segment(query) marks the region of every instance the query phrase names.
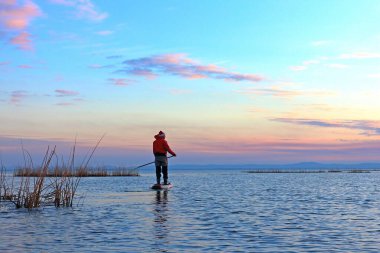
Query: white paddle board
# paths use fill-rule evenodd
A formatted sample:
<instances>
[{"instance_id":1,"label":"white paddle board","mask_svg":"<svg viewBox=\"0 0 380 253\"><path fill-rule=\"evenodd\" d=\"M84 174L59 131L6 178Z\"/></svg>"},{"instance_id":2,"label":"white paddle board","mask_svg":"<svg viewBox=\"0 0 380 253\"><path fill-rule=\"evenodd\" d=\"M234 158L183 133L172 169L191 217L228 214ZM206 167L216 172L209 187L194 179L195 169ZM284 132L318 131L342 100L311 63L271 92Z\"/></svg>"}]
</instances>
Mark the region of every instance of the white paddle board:
<instances>
[{"instance_id":1,"label":"white paddle board","mask_svg":"<svg viewBox=\"0 0 380 253\"><path fill-rule=\"evenodd\" d=\"M170 183L166 185L162 184L155 184L150 188L153 189L157 190L166 189L170 189L174 186Z\"/></svg>"}]
</instances>

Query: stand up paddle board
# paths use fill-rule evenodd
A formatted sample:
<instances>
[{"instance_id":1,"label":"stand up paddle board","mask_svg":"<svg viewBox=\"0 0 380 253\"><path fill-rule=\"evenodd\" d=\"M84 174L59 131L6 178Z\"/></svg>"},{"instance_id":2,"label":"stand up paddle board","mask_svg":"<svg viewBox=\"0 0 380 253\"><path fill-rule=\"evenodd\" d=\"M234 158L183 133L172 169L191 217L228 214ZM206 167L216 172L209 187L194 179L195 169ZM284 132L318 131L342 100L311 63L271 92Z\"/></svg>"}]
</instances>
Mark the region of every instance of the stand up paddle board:
<instances>
[{"instance_id":1,"label":"stand up paddle board","mask_svg":"<svg viewBox=\"0 0 380 253\"><path fill-rule=\"evenodd\" d=\"M162 184L155 184L150 188L153 189L157 190L166 189L170 189L174 186L170 183L166 185Z\"/></svg>"}]
</instances>

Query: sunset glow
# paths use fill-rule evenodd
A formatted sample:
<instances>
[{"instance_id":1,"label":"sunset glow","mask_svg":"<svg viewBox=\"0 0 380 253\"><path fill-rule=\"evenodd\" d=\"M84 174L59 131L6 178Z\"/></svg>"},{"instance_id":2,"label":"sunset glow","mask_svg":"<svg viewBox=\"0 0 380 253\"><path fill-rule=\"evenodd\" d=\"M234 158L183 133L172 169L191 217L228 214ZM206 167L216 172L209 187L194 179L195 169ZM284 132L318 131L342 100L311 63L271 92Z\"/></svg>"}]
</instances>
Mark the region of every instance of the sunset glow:
<instances>
[{"instance_id":1,"label":"sunset glow","mask_svg":"<svg viewBox=\"0 0 380 253\"><path fill-rule=\"evenodd\" d=\"M39 0L1 0L0 5L0 37L2 45L0 53L0 156L4 164L22 164L21 145L33 155L42 155L48 146L55 145L66 154L76 138L80 151L92 146L105 135L93 162L103 164L138 164L152 160L152 137L161 130L166 133L168 142L178 155L173 164L252 163L269 164L312 161L319 162L380 162L380 2L369 0L359 1L251 1L247 0L219 1Z\"/></svg>"}]
</instances>

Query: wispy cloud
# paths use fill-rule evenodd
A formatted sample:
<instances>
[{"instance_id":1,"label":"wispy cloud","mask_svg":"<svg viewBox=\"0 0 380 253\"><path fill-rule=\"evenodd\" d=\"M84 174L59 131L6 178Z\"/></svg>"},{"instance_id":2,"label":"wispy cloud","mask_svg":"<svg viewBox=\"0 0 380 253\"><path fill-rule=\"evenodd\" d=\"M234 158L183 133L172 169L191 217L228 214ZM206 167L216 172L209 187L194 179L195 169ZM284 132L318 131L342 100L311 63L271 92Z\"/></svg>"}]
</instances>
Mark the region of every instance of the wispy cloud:
<instances>
[{"instance_id":1,"label":"wispy cloud","mask_svg":"<svg viewBox=\"0 0 380 253\"><path fill-rule=\"evenodd\" d=\"M327 40L317 40L319 41L315 41L311 42L311 45L315 47L319 47L328 45L332 43L331 41Z\"/></svg>"},{"instance_id":2,"label":"wispy cloud","mask_svg":"<svg viewBox=\"0 0 380 253\"><path fill-rule=\"evenodd\" d=\"M302 95L302 92L298 91L290 90L283 90L275 88L249 88L242 90L238 91L238 93L240 93L250 95L262 95L266 96L285 97L287 98L292 97Z\"/></svg>"},{"instance_id":3,"label":"wispy cloud","mask_svg":"<svg viewBox=\"0 0 380 253\"><path fill-rule=\"evenodd\" d=\"M113 34L114 32L115 31L107 30L101 30L103 31L99 31L95 32L95 34L103 36L107 36Z\"/></svg>"},{"instance_id":4,"label":"wispy cloud","mask_svg":"<svg viewBox=\"0 0 380 253\"><path fill-rule=\"evenodd\" d=\"M14 45L18 46L21 49L26 50L28 51L33 49L31 37L30 33L23 31L11 39L11 43Z\"/></svg>"},{"instance_id":5,"label":"wispy cloud","mask_svg":"<svg viewBox=\"0 0 380 253\"><path fill-rule=\"evenodd\" d=\"M303 62L302 65L294 66L290 66L289 69L293 71L302 71L307 69L309 65L313 65L321 63L320 62L320 60L316 60L315 59L311 60L308 60Z\"/></svg>"},{"instance_id":6,"label":"wispy cloud","mask_svg":"<svg viewBox=\"0 0 380 253\"><path fill-rule=\"evenodd\" d=\"M54 105L61 106L65 106L63 107L70 106L74 106L81 102L85 101L85 100L80 98L77 98L73 99L69 101L63 102L59 102Z\"/></svg>"},{"instance_id":7,"label":"wispy cloud","mask_svg":"<svg viewBox=\"0 0 380 253\"><path fill-rule=\"evenodd\" d=\"M102 12L98 10L91 0L50 0L50 2L56 4L65 6L70 7L75 9L75 17L92 21L101 21L107 18L108 16L107 12Z\"/></svg>"},{"instance_id":8,"label":"wispy cloud","mask_svg":"<svg viewBox=\"0 0 380 253\"><path fill-rule=\"evenodd\" d=\"M116 72L119 72L149 78L154 78L160 75L165 74L191 79L202 79L206 78L213 79L218 79L226 81L233 81L240 82L238 81L258 82L263 80L262 76L255 74L243 74L229 71L222 67L213 64L205 65L198 63L198 61L188 58L186 54L166 54L162 55L156 55L148 57L127 60L123 62L124 67Z\"/></svg>"},{"instance_id":9,"label":"wispy cloud","mask_svg":"<svg viewBox=\"0 0 380 253\"><path fill-rule=\"evenodd\" d=\"M134 80L123 78L109 78L108 80L112 85L119 86L127 86L135 82Z\"/></svg>"},{"instance_id":10,"label":"wispy cloud","mask_svg":"<svg viewBox=\"0 0 380 253\"><path fill-rule=\"evenodd\" d=\"M340 63L332 62L330 61L346 62L344 61L351 60L363 60L376 59L380 59L380 53L376 52L355 52L353 53L347 53L338 55L331 57L318 57L317 60L309 60L305 61L301 64L300 65L290 66L289 69L293 71L302 71L308 69L309 65L313 65L325 63L323 66L330 68L337 69L345 69L349 67L348 65Z\"/></svg>"},{"instance_id":11,"label":"wispy cloud","mask_svg":"<svg viewBox=\"0 0 380 253\"><path fill-rule=\"evenodd\" d=\"M88 66L90 68L95 69L99 69L112 68L116 66L112 65L104 65L96 64L92 64Z\"/></svg>"},{"instance_id":12,"label":"wispy cloud","mask_svg":"<svg viewBox=\"0 0 380 253\"><path fill-rule=\"evenodd\" d=\"M6 66L10 64L10 62L6 61L4 62L0 62L0 66Z\"/></svg>"},{"instance_id":13,"label":"wispy cloud","mask_svg":"<svg viewBox=\"0 0 380 253\"><path fill-rule=\"evenodd\" d=\"M313 119L288 118L273 118L272 121L294 124L299 125L306 125L319 127L332 128L343 128L347 129L362 130L361 134L370 136L373 135L380 135L380 121L360 120L352 120L336 121L332 121Z\"/></svg>"},{"instance_id":14,"label":"wispy cloud","mask_svg":"<svg viewBox=\"0 0 380 253\"><path fill-rule=\"evenodd\" d=\"M30 65L22 64L24 65L18 65L18 68L27 69L29 69L34 68Z\"/></svg>"},{"instance_id":15,"label":"wispy cloud","mask_svg":"<svg viewBox=\"0 0 380 253\"><path fill-rule=\"evenodd\" d=\"M368 52L358 52L354 53L342 54L337 58L342 59L379 59L380 57L380 53Z\"/></svg>"},{"instance_id":16,"label":"wispy cloud","mask_svg":"<svg viewBox=\"0 0 380 253\"><path fill-rule=\"evenodd\" d=\"M316 64L319 64L320 62L320 60L306 60L308 61L304 61L303 64L305 66Z\"/></svg>"},{"instance_id":17,"label":"wispy cloud","mask_svg":"<svg viewBox=\"0 0 380 253\"><path fill-rule=\"evenodd\" d=\"M178 95L191 94L192 92L191 90L181 89L172 89L171 91L170 89L170 93L174 95Z\"/></svg>"},{"instance_id":18,"label":"wispy cloud","mask_svg":"<svg viewBox=\"0 0 380 253\"><path fill-rule=\"evenodd\" d=\"M369 74L368 77L371 78L380 78L380 74Z\"/></svg>"},{"instance_id":19,"label":"wispy cloud","mask_svg":"<svg viewBox=\"0 0 380 253\"><path fill-rule=\"evenodd\" d=\"M121 55L111 55L106 57L108 59L118 59L124 57Z\"/></svg>"},{"instance_id":20,"label":"wispy cloud","mask_svg":"<svg viewBox=\"0 0 380 253\"><path fill-rule=\"evenodd\" d=\"M289 90L281 89L274 87L272 88L248 88L237 91L239 93L249 95L256 95L271 96L283 98L292 98L298 96L310 96L314 97L321 96L326 96L333 95L333 93L326 91L315 91L293 90Z\"/></svg>"},{"instance_id":21,"label":"wispy cloud","mask_svg":"<svg viewBox=\"0 0 380 253\"><path fill-rule=\"evenodd\" d=\"M324 66L330 67L328 68L340 69L344 69L348 68L348 65L342 64L330 63L332 64L327 64Z\"/></svg>"},{"instance_id":22,"label":"wispy cloud","mask_svg":"<svg viewBox=\"0 0 380 253\"><path fill-rule=\"evenodd\" d=\"M15 0L4 0L0 2L0 28L5 31L8 36L10 37L9 42L14 45L23 50L29 50L33 49L30 33L26 31L32 20L37 17L42 15L40 8L31 0L26 0L21 3Z\"/></svg>"},{"instance_id":23,"label":"wispy cloud","mask_svg":"<svg viewBox=\"0 0 380 253\"><path fill-rule=\"evenodd\" d=\"M57 106L73 106L85 101L83 98L79 97L80 93L76 91L70 90L61 89L57 89L56 91L55 89L55 96L61 98L62 98L61 101L56 103Z\"/></svg>"},{"instance_id":24,"label":"wispy cloud","mask_svg":"<svg viewBox=\"0 0 380 253\"><path fill-rule=\"evenodd\" d=\"M57 97L69 97L78 96L79 94L79 92L74 91L70 90L59 89L55 90L55 93Z\"/></svg>"},{"instance_id":25,"label":"wispy cloud","mask_svg":"<svg viewBox=\"0 0 380 253\"><path fill-rule=\"evenodd\" d=\"M300 66L290 66L289 69L293 71L302 71L307 69L307 67L302 65L298 65Z\"/></svg>"},{"instance_id":26,"label":"wispy cloud","mask_svg":"<svg viewBox=\"0 0 380 253\"><path fill-rule=\"evenodd\" d=\"M28 96L28 92L23 90L16 90L18 91L14 91L11 93L9 103L14 105L18 105Z\"/></svg>"}]
</instances>

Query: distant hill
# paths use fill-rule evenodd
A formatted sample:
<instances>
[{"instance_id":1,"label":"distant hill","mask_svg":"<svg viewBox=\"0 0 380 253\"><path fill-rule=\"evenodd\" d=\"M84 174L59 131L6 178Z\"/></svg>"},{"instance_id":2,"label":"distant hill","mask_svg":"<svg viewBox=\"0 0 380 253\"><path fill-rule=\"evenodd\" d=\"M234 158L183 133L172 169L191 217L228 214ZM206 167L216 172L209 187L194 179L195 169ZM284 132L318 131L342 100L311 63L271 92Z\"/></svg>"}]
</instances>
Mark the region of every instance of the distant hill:
<instances>
[{"instance_id":1,"label":"distant hill","mask_svg":"<svg viewBox=\"0 0 380 253\"><path fill-rule=\"evenodd\" d=\"M303 170L312 169L338 169L343 170L348 169L346 170L359 169L376 169L380 170L380 163L355 163L351 164L335 163L329 163L307 162L300 162L302 163L282 164L207 164L199 165L189 164L175 165L171 165L171 168L176 169L237 169L284 169L282 170L291 169L305 169Z\"/></svg>"}]
</instances>

